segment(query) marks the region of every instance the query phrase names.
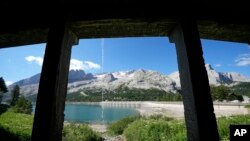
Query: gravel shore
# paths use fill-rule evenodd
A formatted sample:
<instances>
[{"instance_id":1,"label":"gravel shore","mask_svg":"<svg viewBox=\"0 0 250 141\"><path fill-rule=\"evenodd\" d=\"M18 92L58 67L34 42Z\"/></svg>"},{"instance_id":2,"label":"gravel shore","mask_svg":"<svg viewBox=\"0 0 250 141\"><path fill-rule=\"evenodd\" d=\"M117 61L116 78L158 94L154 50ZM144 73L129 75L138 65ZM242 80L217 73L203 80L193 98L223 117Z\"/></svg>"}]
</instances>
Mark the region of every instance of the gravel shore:
<instances>
[{"instance_id":1,"label":"gravel shore","mask_svg":"<svg viewBox=\"0 0 250 141\"><path fill-rule=\"evenodd\" d=\"M184 107L182 102L142 102L142 103L139 109L138 107L137 109L143 117L144 116L157 115L161 115L175 118L180 119L184 118ZM250 112L250 111L243 106L247 104L237 103L215 103L214 105L214 109L216 117L226 116L235 115L242 115L249 114Z\"/></svg>"}]
</instances>

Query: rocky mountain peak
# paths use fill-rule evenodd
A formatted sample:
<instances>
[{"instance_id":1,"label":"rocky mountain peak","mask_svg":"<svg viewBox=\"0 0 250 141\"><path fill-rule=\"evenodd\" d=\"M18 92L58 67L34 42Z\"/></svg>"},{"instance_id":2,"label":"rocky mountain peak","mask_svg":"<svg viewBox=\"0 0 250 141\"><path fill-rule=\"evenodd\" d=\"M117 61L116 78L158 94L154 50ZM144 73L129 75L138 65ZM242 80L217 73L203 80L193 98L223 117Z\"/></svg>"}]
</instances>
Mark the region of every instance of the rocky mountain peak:
<instances>
[{"instance_id":1,"label":"rocky mountain peak","mask_svg":"<svg viewBox=\"0 0 250 141\"><path fill-rule=\"evenodd\" d=\"M82 70L70 70L69 73L68 77L68 81L69 83L77 81L83 80L85 76L85 72Z\"/></svg>"},{"instance_id":2,"label":"rocky mountain peak","mask_svg":"<svg viewBox=\"0 0 250 141\"><path fill-rule=\"evenodd\" d=\"M86 90L93 91L97 91L103 89L110 91L114 91L121 87L126 87L131 89L135 88L142 89L154 89L163 90L167 92L177 92L180 88L180 81L179 72L175 72L167 76L156 71L140 69L139 70L125 71L116 72L110 73L105 73L96 75L90 74L92 73L87 74L82 70L70 70L69 75L68 93L76 92ZM211 65L206 64L206 68L208 75L209 83L215 85L227 84L231 84L235 82L250 82L250 79L245 77L238 73L225 73L217 72L213 69ZM21 92L25 95L30 95L37 94L39 80L40 78L40 73L31 77L17 82L12 85L18 84L21 88Z\"/></svg>"},{"instance_id":3,"label":"rocky mountain peak","mask_svg":"<svg viewBox=\"0 0 250 141\"><path fill-rule=\"evenodd\" d=\"M92 79L95 77L90 73L87 74L83 71L85 70L70 70L69 73L68 77L68 81L69 83L77 81L86 80ZM41 74L39 73L35 75L30 77L16 82L9 86L11 87L16 85L23 86L27 85L38 84L40 80L40 76Z\"/></svg>"},{"instance_id":4,"label":"rocky mountain peak","mask_svg":"<svg viewBox=\"0 0 250 141\"><path fill-rule=\"evenodd\" d=\"M209 64L205 64L206 70L214 70L212 66Z\"/></svg>"},{"instance_id":5,"label":"rocky mountain peak","mask_svg":"<svg viewBox=\"0 0 250 141\"><path fill-rule=\"evenodd\" d=\"M106 82L111 82L115 80L116 80L112 73L107 73L109 74L105 74L103 78L103 81Z\"/></svg>"},{"instance_id":6,"label":"rocky mountain peak","mask_svg":"<svg viewBox=\"0 0 250 141\"><path fill-rule=\"evenodd\" d=\"M209 84L216 85L227 84L231 84L235 82L250 82L250 79L240 74L235 72L231 72L225 73L215 71L211 65L210 64L206 64L205 66L208 76L209 80ZM178 71L169 75L169 77L175 81L178 87L179 85L180 87L180 78L179 73Z\"/></svg>"}]
</instances>

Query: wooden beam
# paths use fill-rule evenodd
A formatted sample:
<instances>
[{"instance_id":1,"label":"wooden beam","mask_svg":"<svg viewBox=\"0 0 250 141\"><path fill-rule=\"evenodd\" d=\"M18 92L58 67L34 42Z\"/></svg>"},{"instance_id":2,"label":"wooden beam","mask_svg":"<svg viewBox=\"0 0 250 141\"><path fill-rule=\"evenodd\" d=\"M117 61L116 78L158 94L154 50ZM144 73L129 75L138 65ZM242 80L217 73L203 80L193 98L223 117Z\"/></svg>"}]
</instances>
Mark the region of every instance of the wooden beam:
<instances>
[{"instance_id":1,"label":"wooden beam","mask_svg":"<svg viewBox=\"0 0 250 141\"><path fill-rule=\"evenodd\" d=\"M67 28L65 23L59 23L52 26L49 31L44 59L41 75L36 106L32 135L32 141L44 140L45 141L60 141L62 138L62 133L64 118L65 99L67 92L67 86L69 67L70 62L71 50L72 45L76 43L78 40L74 34Z\"/></svg>"},{"instance_id":2,"label":"wooden beam","mask_svg":"<svg viewBox=\"0 0 250 141\"><path fill-rule=\"evenodd\" d=\"M212 99L210 93L210 89L207 74L203 57L202 47L196 22L192 19L186 19L182 21L175 27L170 35L170 42L174 42L176 46L178 65L180 77L184 107L186 127L187 127L187 134L188 140L197 141L207 140L211 141L215 141L219 140L219 137L217 127L216 120L214 112Z\"/></svg>"}]
</instances>

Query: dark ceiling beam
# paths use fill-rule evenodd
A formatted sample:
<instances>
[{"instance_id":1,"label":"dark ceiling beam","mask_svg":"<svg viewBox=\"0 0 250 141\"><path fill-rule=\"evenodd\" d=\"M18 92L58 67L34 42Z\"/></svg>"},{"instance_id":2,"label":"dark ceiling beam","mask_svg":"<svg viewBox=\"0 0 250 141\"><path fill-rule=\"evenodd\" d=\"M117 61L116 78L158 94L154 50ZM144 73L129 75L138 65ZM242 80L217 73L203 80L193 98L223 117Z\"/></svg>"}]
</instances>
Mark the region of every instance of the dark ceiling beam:
<instances>
[{"instance_id":1,"label":"dark ceiling beam","mask_svg":"<svg viewBox=\"0 0 250 141\"><path fill-rule=\"evenodd\" d=\"M94 20L88 21L84 20L80 21L73 21L67 22L72 31L74 31L80 39L93 38L101 38L124 37L152 36L167 36L170 30L178 23L179 19L173 19L169 18L161 19L139 19L114 19ZM12 25L6 26L6 29L0 30L0 48L11 47L25 45L41 43L45 43L48 31L49 24L53 24L53 20L51 23L41 22L42 23L31 22L26 24L25 22L20 25L16 25L11 28ZM219 22L210 20L198 20L198 26L201 38L206 39L210 39L228 41L245 43L249 43L250 35L250 24L248 25L224 21L225 22Z\"/></svg>"},{"instance_id":2,"label":"dark ceiling beam","mask_svg":"<svg viewBox=\"0 0 250 141\"><path fill-rule=\"evenodd\" d=\"M27 3L23 2L15 3L14 4L8 1L4 1L0 8L1 25L0 26L0 48L42 43L46 42L48 27L57 21L63 21L69 23L71 28L76 32L79 38L129 37L136 36L167 36L170 29L177 23L187 15L191 15L198 20L198 26L201 38L247 43L249 43L250 23L248 5L244 6L238 6L235 4L231 6L224 4L223 6L209 2L195 3L189 2L184 5L186 6L181 7L178 2L164 4L153 2L155 3L130 1L111 1L99 2L95 1L86 3L77 4L72 1L64 1L55 5L43 3ZM187 12L180 14L176 12L180 8L187 11Z\"/></svg>"}]
</instances>

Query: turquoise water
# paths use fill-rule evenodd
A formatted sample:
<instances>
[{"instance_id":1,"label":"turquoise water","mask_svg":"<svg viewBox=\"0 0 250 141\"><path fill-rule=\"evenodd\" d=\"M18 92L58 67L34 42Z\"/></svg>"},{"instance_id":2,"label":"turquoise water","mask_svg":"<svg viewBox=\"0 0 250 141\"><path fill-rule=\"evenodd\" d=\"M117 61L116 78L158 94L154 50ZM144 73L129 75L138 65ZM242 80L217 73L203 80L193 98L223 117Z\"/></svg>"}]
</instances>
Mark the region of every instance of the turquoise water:
<instances>
[{"instance_id":1,"label":"turquoise water","mask_svg":"<svg viewBox=\"0 0 250 141\"><path fill-rule=\"evenodd\" d=\"M102 117L102 108L100 105L80 104L66 104L65 111L65 121L73 122L77 122L94 123L110 123L121 119L124 117L133 115L137 115L140 113L133 108L112 107L104 107L103 110L103 120Z\"/></svg>"},{"instance_id":2,"label":"turquoise water","mask_svg":"<svg viewBox=\"0 0 250 141\"><path fill-rule=\"evenodd\" d=\"M114 122L123 118L127 116L138 115L139 115L139 112L135 110L137 109L132 108L114 107L104 107L103 109L102 108L101 105L95 104L97 105L91 104L66 104L65 107L65 112L64 110L65 117L64 121L82 123L92 123L105 124ZM33 114L35 110L35 106L33 106ZM103 110L103 119L102 116L102 111Z\"/></svg>"}]
</instances>

